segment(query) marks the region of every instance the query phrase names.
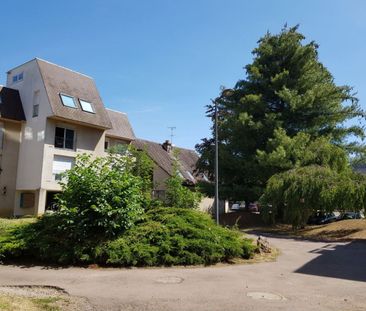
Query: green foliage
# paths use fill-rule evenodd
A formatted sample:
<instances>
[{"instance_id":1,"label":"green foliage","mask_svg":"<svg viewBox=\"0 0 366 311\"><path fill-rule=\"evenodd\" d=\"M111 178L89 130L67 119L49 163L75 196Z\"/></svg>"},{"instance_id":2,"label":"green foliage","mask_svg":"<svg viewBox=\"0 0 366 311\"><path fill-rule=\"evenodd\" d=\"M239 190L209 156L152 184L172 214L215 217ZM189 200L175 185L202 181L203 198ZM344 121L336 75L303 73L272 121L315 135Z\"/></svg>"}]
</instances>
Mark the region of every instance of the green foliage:
<instances>
[{"instance_id":1,"label":"green foliage","mask_svg":"<svg viewBox=\"0 0 366 311\"><path fill-rule=\"evenodd\" d=\"M349 162L345 150L331 143L327 137L321 137L312 139L310 135L304 132L300 132L290 138L286 133L284 129L280 128L274 131L274 138L269 138L266 150L257 150L257 159L260 165L274 172L274 173L300 167L311 165L319 165L327 167L338 172L339 172L349 169Z\"/></svg>"},{"instance_id":2,"label":"green foliage","mask_svg":"<svg viewBox=\"0 0 366 311\"><path fill-rule=\"evenodd\" d=\"M244 238L239 232L217 226L208 215L191 209L161 207L152 209L146 212L145 216L132 227L112 239L96 239L89 238L83 241L75 241L68 233L62 229L64 220L59 214L45 215L35 222L10 227L0 233L0 259L8 260L16 258L31 260L39 260L43 262L63 264L74 264L99 263L104 265L133 266L184 265L209 264L230 260L237 257L250 258L253 254L255 249L251 240Z\"/></svg>"},{"instance_id":3,"label":"green foliage","mask_svg":"<svg viewBox=\"0 0 366 311\"><path fill-rule=\"evenodd\" d=\"M65 224L61 224L68 233L74 235L75 239L83 240L92 236L98 237L102 236L109 237L113 236L129 228L141 217L143 210L141 206L143 199L141 190L142 182L140 177L135 176L131 173L130 164L131 160L128 156L112 155L102 158L91 159L90 155L82 155L77 157L74 167L66 172L65 177L61 183L62 191L58 197L58 203L60 207L59 217L65 220Z\"/></svg>"},{"instance_id":4,"label":"green foliage","mask_svg":"<svg viewBox=\"0 0 366 311\"><path fill-rule=\"evenodd\" d=\"M315 211L331 212L335 210L343 211L348 210L360 210L364 208L366 200L366 178L349 170L340 173L327 167L317 166L307 166L293 169L285 172L273 175L269 180L265 191L261 199L262 213L268 222L273 222L277 219L287 223L291 223L295 228L305 225L310 215Z\"/></svg>"},{"instance_id":5,"label":"green foliage","mask_svg":"<svg viewBox=\"0 0 366 311\"><path fill-rule=\"evenodd\" d=\"M92 261L95 247L100 243L117 236L133 226L142 216L144 199L143 192L143 179L139 176L135 176L132 172L132 161L137 162L134 158L112 153L109 157L93 159L87 155L78 156L74 167L67 171L61 184L62 190L58 197L59 212L42 216L39 220L26 226L21 226L8 229L7 234L1 235L4 239L0 249L0 254L7 256L27 256L55 263L79 263Z\"/></svg>"},{"instance_id":6,"label":"green foliage","mask_svg":"<svg viewBox=\"0 0 366 311\"><path fill-rule=\"evenodd\" d=\"M194 189L196 188L191 189L183 185L183 178L180 177L177 172L172 176L166 180L166 192L165 205L169 206L173 206L179 208L198 208L199 204L202 199L202 194Z\"/></svg>"},{"instance_id":7,"label":"green foliage","mask_svg":"<svg viewBox=\"0 0 366 311\"><path fill-rule=\"evenodd\" d=\"M106 244L98 250L98 254L101 261L112 265L133 266L183 265L212 264L223 261L228 261L236 257L250 258L253 254L254 248L251 241L242 237L240 233L218 226L213 221L209 216L195 210L176 208L156 208L148 211L143 221L117 239Z\"/></svg>"},{"instance_id":8,"label":"green foliage","mask_svg":"<svg viewBox=\"0 0 366 311\"><path fill-rule=\"evenodd\" d=\"M119 144L113 146L108 150L110 154L114 155L118 154L124 156L129 156L128 169L133 175L139 177L141 180L141 185L140 187L144 198L143 205L146 208L153 204L152 199L153 181L153 177L154 163L145 150L137 150L134 146L130 145L125 145Z\"/></svg>"},{"instance_id":9,"label":"green foliage","mask_svg":"<svg viewBox=\"0 0 366 311\"><path fill-rule=\"evenodd\" d=\"M202 199L202 194L197 190L195 186L191 185L183 185L184 181L179 172L179 164L178 160L174 160L172 169L173 175L166 180L166 186L165 199L164 204L169 207L186 208L198 208L199 204ZM179 151L175 149L174 155L175 159L179 159Z\"/></svg>"},{"instance_id":10,"label":"green foliage","mask_svg":"<svg viewBox=\"0 0 366 311\"><path fill-rule=\"evenodd\" d=\"M366 149L356 141L352 143L352 139L364 137L363 129L358 126L349 126L347 121L364 115L350 87L336 85L331 74L318 58L318 45L314 42L304 43L305 37L299 32L297 27L283 29L277 36L269 33L259 40L259 45L253 51L254 58L252 63L246 66L246 77L238 82L233 89L224 89L215 101L218 105L219 119L219 133L220 191L221 197L233 200L242 200L255 201L263 192L267 181L273 174L304 165L317 164L325 165L341 170L344 166L344 151L347 159L349 153L364 154ZM199 167L202 172L209 172L213 177L214 169L214 138L203 139L203 142L195 147L201 155ZM208 116L214 121L214 103L208 106ZM340 155L339 162L333 151Z\"/></svg>"}]
</instances>

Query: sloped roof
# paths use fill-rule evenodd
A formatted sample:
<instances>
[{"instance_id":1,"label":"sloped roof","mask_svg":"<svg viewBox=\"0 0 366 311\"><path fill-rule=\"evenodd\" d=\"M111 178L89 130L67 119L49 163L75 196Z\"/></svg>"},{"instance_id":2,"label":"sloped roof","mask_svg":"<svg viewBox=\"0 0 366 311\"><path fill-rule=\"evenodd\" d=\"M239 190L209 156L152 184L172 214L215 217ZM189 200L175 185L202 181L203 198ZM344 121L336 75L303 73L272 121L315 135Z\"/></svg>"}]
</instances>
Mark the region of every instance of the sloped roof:
<instances>
[{"instance_id":1,"label":"sloped roof","mask_svg":"<svg viewBox=\"0 0 366 311\"><path fill-rule=\"evenodd\" d=\"M199 175L196 174L196 164L199 158L198 154L193 150L185 149L177 147L173 147L172 151L168 152L164 149L162 144L155 142L140 139L136 139L132 144L139 149L145 150L154 162L161 168L171 176L173 175L174 154L175 154L174 150L176 150L178 157L179 170L185 180L186 181L194 184L201 179Z\"/></svg>"},{"instance_id":2,"label":"sloped roof","mask_svg":"<svg viewBox=\"0 0 366 311\"><path fill-rule=\"evenodd\" d=\"M3 118L18 121L24 121L26 120L21 100L18 90L11 89L6 87L0 86L0 117Z\"/></svg>"},{"instance_id":3,"label":"sloped roof","mask_svg":"<svg viewBox=\"0 0 366 311\"><path fill-rule=\"evenodd\" d=\"M107 130L106 132L106 136L114 137L124 139L130 140L134 140L135 139L135 135L132 128L127 116L125 113L112 110L107 108L106 110L112 125L112 128Z\"/></svg>"},{"instance_id":4,"label":"sloped roof","mask_svg":"<svg viewBox=\"0 0 366 311\"><path fill-rule=\"evenodd\" d=\"M57 65L48 62L40 59L36 59L45 87L54 116L60 118L75 121L102 128L111 128L111 123L93 79L87 76ZM60 93L72 96L77 99L81 99L92 103L95 111L95 113L84 112L79 106L78 109L67 107L63 105L60 97Z\"/></svg>"}]
</instances>

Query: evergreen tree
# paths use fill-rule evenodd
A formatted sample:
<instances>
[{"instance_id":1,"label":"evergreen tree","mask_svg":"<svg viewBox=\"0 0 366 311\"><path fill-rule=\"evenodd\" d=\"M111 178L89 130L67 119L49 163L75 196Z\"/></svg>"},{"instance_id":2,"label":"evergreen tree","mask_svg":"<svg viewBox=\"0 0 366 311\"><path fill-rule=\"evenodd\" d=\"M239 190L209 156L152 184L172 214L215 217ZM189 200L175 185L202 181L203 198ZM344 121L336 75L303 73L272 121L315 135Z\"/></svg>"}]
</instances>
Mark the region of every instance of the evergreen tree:
<instances>
[{"instance_id":1,"label":"evergreen tree","mask_svg":"<svg viewBox=\"0 0 366 311\"><path fill-rule=\"evenodd\" d=\"M262 193L267 181L272 175L298 166L314 164L321 165L329 163L335 150L347 163L350 154L364 154L365 147L357 142L357 138L365 138L362 126L349 126L344 122L364 115L350 86L337 86L331 74L318 58L318 45L314 42L304 43L305 38L298 30L298 26L290 28L285 27L278 35L267 34L258 41L258 47L253 50L254 59L252 63L246 66L246 78L237 82L233 89L224 89L215 100L218 105L219 117L219 169L221 197L234 200L257 200ZM199 166L200 170L213 173L214 138L205 138L196 148L201 155ZM214 103L208 106L207 115L214 120ZM302 151L307 151L307 158L300 159ZM288 142L292 143L292 149L287 146ZM337 163L345 169L347 165ZM356 138L355 142L350 141L351 137ZM270 164L268 157L272 156Z\"/></svg>"}]
</instances>

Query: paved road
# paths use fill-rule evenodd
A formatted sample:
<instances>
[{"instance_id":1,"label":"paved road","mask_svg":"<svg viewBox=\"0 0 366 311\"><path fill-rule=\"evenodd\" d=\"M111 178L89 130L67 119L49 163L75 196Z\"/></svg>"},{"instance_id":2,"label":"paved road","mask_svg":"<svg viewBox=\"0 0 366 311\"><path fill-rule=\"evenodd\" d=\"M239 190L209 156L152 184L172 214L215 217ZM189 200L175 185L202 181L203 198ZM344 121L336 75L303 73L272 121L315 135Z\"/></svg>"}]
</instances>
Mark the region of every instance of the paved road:
<instances>
[{"instance_id":1,"label":"paved road","mask_svg":"<svg viewBox=\"0 0 366 311\"><path fill-rule=\"evenodd\" d=\"M13 266L0 266L0 285L55 285L63 288L72 295L87 297L97 310L205 310L235 311L244 310L272 311L277 310L328 310L357 311L366 310L366 243L332 243L297 241L290 239L269 238L270 242L281 250L281 254L276 262L245 265L219 266L204 268L130 269L84 269L80 268L50 269L39 267L24 268Z\"/></svg>"}]
</instances>

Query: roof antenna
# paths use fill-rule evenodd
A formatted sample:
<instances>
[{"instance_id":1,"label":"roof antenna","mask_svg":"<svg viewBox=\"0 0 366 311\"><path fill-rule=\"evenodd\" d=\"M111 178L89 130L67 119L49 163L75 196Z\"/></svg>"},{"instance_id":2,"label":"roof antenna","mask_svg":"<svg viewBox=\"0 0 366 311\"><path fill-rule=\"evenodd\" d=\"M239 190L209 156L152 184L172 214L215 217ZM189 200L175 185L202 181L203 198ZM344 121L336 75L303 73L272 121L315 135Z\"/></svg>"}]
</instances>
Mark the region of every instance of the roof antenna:
<instances>
[{"instance_id":1,"label":"roof antenna","mask_svg":"<svg viewBox=\"0 0 366 311\"><path fill-rule=\"evenodd\" d=\"M173 138L175 135L174 134L174 130L177 128L175 126L171 126L167 128L170 129L171 132L170 137L171 137L170 142L172 146L173 144Z\"/></svg>"}]
</instances>

